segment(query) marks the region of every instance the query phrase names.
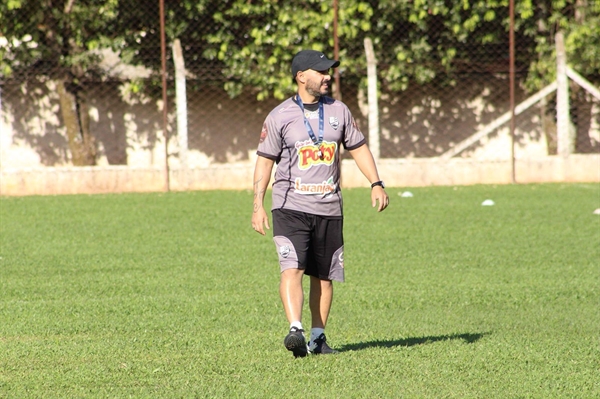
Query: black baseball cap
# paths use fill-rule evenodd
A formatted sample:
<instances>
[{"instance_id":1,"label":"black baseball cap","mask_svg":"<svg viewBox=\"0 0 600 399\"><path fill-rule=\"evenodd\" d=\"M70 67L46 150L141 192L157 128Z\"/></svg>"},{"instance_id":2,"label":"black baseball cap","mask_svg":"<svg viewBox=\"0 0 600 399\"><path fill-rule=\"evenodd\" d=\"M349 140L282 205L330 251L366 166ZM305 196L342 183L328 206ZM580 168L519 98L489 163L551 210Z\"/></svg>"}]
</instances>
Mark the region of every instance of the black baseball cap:
<instances>
[{"instance_id":1,"label":"black baseball cap","mask_svg":"<svg viewBox=\"0 0 600 399\"><path fill-rule=\"evenodd\" d=\"M336 60L331 60L326 57L324 53L314 50L302 50L295 55L292 61L292 76L294 80L298 72L310 69L318 71L322 71L337 67L340 65L340 61Z\"/></svg>"}]
</instances>

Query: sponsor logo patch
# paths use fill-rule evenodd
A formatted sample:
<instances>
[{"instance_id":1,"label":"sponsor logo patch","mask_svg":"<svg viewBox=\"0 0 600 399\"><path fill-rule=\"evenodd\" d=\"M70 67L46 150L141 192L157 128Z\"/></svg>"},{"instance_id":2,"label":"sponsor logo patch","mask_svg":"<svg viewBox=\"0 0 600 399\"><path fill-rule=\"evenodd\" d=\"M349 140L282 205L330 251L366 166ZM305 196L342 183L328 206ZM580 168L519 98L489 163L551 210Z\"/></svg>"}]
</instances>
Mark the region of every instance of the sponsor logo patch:
<instances>
[{"instance_id":1,"label":"sponsor logo patch","mask_svg":"<svg viewBox=\"0 0 600 399\"><path fill-rule=\"evenodd\" d=\"M306 141L298 142L295 145L298 156L298 166L300 170L306 170L314 166L323 165L332 165L335 159L335 155L337 150L337 143L324 141L320 146L321 155L319 155L319 148L316 147L310 139Z\"/></svg>"},{"instance_id":2,"label":"sponsor logo patch","mask_svg":"<svg viewBox=\"0 0 600 399\"><path fill-rule=\"evenodd\" d=\"M324 198L328 196L333 194L336 190L336 186L333 181L333 177L330 177L329 179L320 183L302 183L301 178L296 178L294 186L296 193L303 195L322 195Z\"/></svg>"},{"instance_id":3,"label":"sponsor logo patch","mask_svg":"<svg viewBox=\"0 0 600 399\"><path fill-rule=\"evenodd\" d=\"M267 136L268 132L267 126L264 122L260 136L260 138L259 142L262 143L263 143Z\"/></svg>"},{"instance_id":4,"label":"sponsor logo patch","mask_svg":"<svg viewBox=\"0 0 600 399\"><path fill-rule=\"evenodd\" d=\"M311 111L305 110L304 116L305 114L306 119L311 120L317 119L319 118L319 114L318 111Z\"/></svg>"}]
</instances>

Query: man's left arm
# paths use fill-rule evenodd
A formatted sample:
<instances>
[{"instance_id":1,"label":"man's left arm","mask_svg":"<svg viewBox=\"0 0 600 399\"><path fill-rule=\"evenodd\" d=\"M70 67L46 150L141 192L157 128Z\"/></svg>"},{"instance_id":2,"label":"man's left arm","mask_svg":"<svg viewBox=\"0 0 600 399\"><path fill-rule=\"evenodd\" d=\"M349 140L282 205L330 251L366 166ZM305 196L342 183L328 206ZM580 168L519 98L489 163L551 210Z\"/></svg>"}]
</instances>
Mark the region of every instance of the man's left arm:
<instances>
[{"instance_id":1,"label":"man's left arm","mask_svg":"<svg viewBox=\"0 0 600 399\"><path fill-rule=\"evenodd\" d=\"M349 151L361 172L362 172L371 184L381 181L380 180L377 169L372 153L366 144L365 144L357 148ZM389 204L389 198L382 185L375 185L371 190L371 194L372 206L374 207L378 205L378 212L383 211Z\"/></svg>"}]
</instances>

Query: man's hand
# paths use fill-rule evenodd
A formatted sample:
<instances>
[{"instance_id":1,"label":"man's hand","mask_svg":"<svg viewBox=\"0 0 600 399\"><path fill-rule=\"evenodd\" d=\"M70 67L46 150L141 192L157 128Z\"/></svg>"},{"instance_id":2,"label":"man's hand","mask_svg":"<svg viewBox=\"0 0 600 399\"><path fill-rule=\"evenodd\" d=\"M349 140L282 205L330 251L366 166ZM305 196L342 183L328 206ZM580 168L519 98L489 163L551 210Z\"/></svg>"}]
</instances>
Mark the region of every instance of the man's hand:
<instances>
[{"instance_id":1,"label":"man's hand","mask_svg":"<svg viewBox=\"0 0 600 399\"><path fill-rule=\"evenodd\" d=\"M389 204L389 198L383 187L379 186L372 187L371 193L372 207L378 207L378 212L380 212L387 208Z\"/></svg>"},{"instance_id":2,"label":"man's hand","mask_svg":"<svg viewBox=\"0 0 600 399\"><path fill-rule=\"evenodd\" d=\"M270 229L268 216L263 206L264 198L270 178L274 162L273 160L258 155L254 174L254 178L253 182L254 190L253 211L252 218L252 228L257 232L264 236L265 234L264 228Z\"/></svg>"},{"instance_id":3,"label":"man's hand","mask_svg":"<svg viewBox=\"0 0 600 399\"><path fill-rule=\"evenodd\" d=\"M264 228L270 229L269 220L266 212L262 206L258 209L254 208L252 216L252 226L254 230L264 236L265 232Z\"/></svg>"},{"instance_id":4,"label":"man's hand","mask_svg":"<svg viewBox=\"0 0 600 399\"><path fill-rule=\"evenodd\" d=\"M354 159L358 167L367 179L371 182L377 182L381 181L378 174L374 159L371 152L366 144L364 144L357 148L349 151L351 155ZM389 204L389 198L383 187L381 185L377 185L371 188L372 207L378 206L378 212L383 211Z\"/></svg>"}]
</instances>

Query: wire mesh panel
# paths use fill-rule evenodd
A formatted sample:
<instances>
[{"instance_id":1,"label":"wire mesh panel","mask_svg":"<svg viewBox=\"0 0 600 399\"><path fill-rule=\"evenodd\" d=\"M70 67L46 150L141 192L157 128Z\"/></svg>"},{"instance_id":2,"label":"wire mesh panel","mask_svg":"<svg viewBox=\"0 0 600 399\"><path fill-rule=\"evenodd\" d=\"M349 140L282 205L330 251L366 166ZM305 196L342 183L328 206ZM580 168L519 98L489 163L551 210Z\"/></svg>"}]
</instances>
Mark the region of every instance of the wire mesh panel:
<instances>
[{"instance_id":1,"label":"wire mesh panel","mask_svg":"<svg viewBox=\"0 0 600 399\"><path fill-rule=\"evenodd\" d=\"M452 156L486 159L509 159L513 154L508 122L487 129L510 111L508 8L506 2L378 1L293 1L201 0L193 2L164 0L167 52L161 55L159 2L89 0L56 4L32 0L0 4L1 97L3 125L2 167L77 165L161 166L167 154L171 166L197 167L252 159L264 118L272 108L295 91L290 72L291 58L302 48L320 49L333 58L334 37L339 38L340 92L364 133L368 134L367 67L363 42L366 37L373 40L377 69L381 158L440 158L462 145ZM515 31L516 105L521 103L556 79L554 36L558 30L565 31L568 63L596 88L600 82L599 4L590 0L567 0L560 4L547 0L517 4ZM516 115L515 156L524 158L557 154L556 97L553 91ZM569 111L574 153L598 153L600 148L600 100L571 80ZM186 120L178 119L176 110L183 105L177 94L174 42L181 42L185 84ZM161 71L162 57L166 57L168 132L163 131ZM339 30L333 31L334 15L339 17ZM479 139L464 143L481 132ZM164 143L165 132L171 139Z\"/></svg>"},{"instance_id":2,"label":"wire mesh panel","mask_svg":"<svg viewBox=\"0 0 600 399\"><path fill-rule=\"evenodd\" d=\"M131 4L125 10L122 3L101 1L67 2L60 3L30 1L3 3L0 8L4 36L0 37L0 51L2 55L1 74L3 115L8 127L2 131L10 143L4 146L2 166L7 167L75 165L140 164L140 159L145 157L144 164L154 164L160 135L160 128L156 102L149 96L143 96L139 88L145 86L152 87L153 77L157 73L148 66L131 63L130 53L124 49L125 39L129 33L123 16L137 9ZM143 11L153 18L152 26L158 26L158 15L153 6Z\"/></svg>"}]
</instances>

